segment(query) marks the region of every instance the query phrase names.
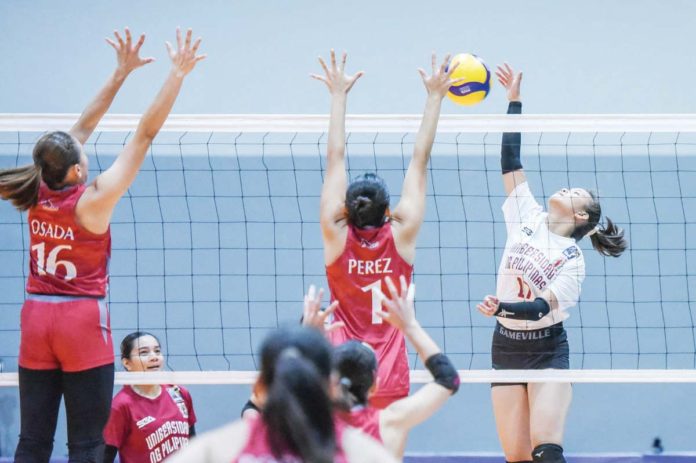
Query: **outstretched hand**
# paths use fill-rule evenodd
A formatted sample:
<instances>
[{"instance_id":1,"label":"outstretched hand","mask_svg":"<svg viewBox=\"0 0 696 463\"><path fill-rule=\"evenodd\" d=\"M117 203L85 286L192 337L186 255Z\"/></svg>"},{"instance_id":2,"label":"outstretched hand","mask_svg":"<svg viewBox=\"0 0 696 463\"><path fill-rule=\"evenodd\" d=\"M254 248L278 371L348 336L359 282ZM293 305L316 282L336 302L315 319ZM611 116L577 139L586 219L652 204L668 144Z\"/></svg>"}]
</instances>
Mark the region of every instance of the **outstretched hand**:
<instances>
[{"instance_id":1,"label":"outstretched hand","mask_svg":"<svg viewBox=\"0 0 696 463\"><path fill-rule=\"evenodd\" d=\"M405 276L400 275L400 290L398 290L390 277L386 277L385 281L391 297L389 298L382 294L382 305L387 310L380 310L375 312L378 316L389 323L396 328L403 332L418 322L415 317L414 297L415 299L415 284L407 284Z\"/></svg>"},{"instance_id":2,"label":"outstretched hand","mask_svg":"<svg viewBox=\"0 0 696 463\"><path fill-rule=\"evenodd\" d=\"M520 101L520 89L521 81L523 76L522 72L515 72L513 68L507 63L502 66L497 66L496 75L500 84L506 89L508 101Z\"/></svg>"},{"instance_id":3,"label":"outstretched hand","mask_svg":"<svg viewBox=\"0 0 696 463\"><path fill-rule=\"evenodd\" d=\"M321 304L324 292L323 288L319 289L318 294L314 285L310 285L307 293L304 297L304 306L302 322L303 326L311 327L320 330L324 335L340 327L344 326L344 322L334 322L328 325L326 322L329 316L335 311L339 304L337 300L330 304L326 310L321 310Z\"/></svg>"},{"instance_id":4,"label":"outstretched hand","mask_svg":"<svg viewBox=\"0 0 696 463\"><path fill-rule=\"evenodd\" d=\"M195 66L198 62L206 58L206 54L196 55L202 40L199 36L192 45L192 29L187 29L185 40L182 40L181 28L177 28L176 32L177 46L175 50L170 42L165 42L172 64L173 69L178 76L182 77L189 73Z\"/></svg>"},{"instance_id":5,"label":"outstretched hand","mask_svg":"<svg viewBox=\"0 0 696 463\"><path fill-rule=\"evenodd\" d=\"M450 61L450 54L447 54L441 65L437 68L437 58L434 52L431 59L432 74L429 76L423 68L418 68L418 71L421 76L429 95L438 96L441 100L445 96L450 87L464 81L464 77L452 80L451 75L458 66L458 62L448 68Z\"/></svg>"},{"instance_id":6,"label":"outstretched hand","mask_svg":"<svg viewBox=\"0 0 696 463\"><path fill-rule=\"evenodd\" d=\"M140 58L139 52L145 40L145 35L141 34L137 42L133 44L131 32L127 26L124 30L125 40L123 39L118 30L114 30L114 36L116 40L105 38L106 42L116 51L117 57L118 69L126 74L146 64L153 62L156 58L150 57Z\"/></svg>"},{"instance_id":7,"label":"outstretched hand","mask_svg":"<svg viewBox=\"0 0 696 463\"><path fill-rule=\"evenodd\" d=\"M321 55L318 59L324 71L324 75L316 74L310 74L311 78L324 82L332 95L343 95L347 94L358 79L364 75L364 71L359 71L352 76L345 74L345 68L347 57L347 53L343 52L340 66L337 65L335 51L332 49L330 53L331 59L331 67L329 68Z\"/></svg>"}]
</instances>

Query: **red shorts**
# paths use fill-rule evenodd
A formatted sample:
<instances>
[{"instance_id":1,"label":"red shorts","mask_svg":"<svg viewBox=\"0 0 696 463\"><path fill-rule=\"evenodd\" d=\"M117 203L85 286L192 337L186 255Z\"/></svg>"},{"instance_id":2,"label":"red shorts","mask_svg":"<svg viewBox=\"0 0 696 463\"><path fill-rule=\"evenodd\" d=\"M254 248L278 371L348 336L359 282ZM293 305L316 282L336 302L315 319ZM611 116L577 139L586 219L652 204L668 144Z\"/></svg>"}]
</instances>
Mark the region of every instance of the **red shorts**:
<instances>
[{"instance_id":1,"label":"red shorts","mask_svg":"<svg viewBox=\"0 0 696 463\"><path fill-rule=\"evenodd\" d=\"M22 308L21 317L21 336L19 358L19 365L24 368L41 370L58 369L67 372L75 372L115 363L108 308L105 300L96 298L29 294Z\"/></svg>"}]
</instances>

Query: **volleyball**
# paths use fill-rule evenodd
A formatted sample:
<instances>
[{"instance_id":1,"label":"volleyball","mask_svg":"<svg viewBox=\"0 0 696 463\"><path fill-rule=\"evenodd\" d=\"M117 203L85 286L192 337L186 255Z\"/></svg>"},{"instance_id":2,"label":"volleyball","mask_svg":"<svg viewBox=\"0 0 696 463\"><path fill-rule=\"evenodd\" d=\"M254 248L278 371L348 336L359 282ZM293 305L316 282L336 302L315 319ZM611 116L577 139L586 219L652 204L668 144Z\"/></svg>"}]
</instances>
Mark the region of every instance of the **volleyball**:
<instances>
[{"instance_id":1,"label":"volleyball","mask_svg":"<svg viewBox=\"0 0 696 463\"><path fill-rule=\"evenodd\" d=\"M455 80L463 78L467 79L455 85L451 86L447 94L448 98L454 102L461 105L472 105L480 103L489 94L491 76L490 72L483 60L475 55L467 53L455 55L448 65L452 66L456 63L459 63L457 67L451 75L451 79Z\"/></svg>"}]
</instances>

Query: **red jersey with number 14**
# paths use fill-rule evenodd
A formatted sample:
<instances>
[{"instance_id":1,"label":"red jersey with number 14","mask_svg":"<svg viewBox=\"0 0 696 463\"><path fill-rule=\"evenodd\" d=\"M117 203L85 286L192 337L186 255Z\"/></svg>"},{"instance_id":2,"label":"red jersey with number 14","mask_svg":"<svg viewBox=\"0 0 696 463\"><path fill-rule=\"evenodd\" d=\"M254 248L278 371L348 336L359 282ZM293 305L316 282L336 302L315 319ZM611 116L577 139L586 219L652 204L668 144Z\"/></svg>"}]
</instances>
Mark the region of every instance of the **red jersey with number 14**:
<instances>
[{"instance_id":1,"label":"red jersey with number 14","mask_svg":"<svg viewBox=\"0 0 696 463\"><path fill-rule=\"evenodd\" d=\"M110 230L100 235L89 232L78 223L75 214L75 206L86 188L85 184L72 186L59 190L52 190L41 181L37 205L30 209L28 215L28 224L30 235L30 272L26 287L27 293L105 297L108 281L108 263L110 258L111 244Z\"/></svg>"},{"instance_id":2,"label":"red jersey with number 14","mask_svg":"<svg viewBox=\"0 0 696 463\"><path fill-rule=\"evenodd\" d=\"M399 255L394 241L391 224L388 222L380 228L362 229L349 225L345 248L342 254L326 269L332 300L338 300L340 305L335 314L335 320L344 322L345 326L332 332L330 338L334 345L353 339L368 343L375 351L378 363L377 391L373 397L402 396L409 394L409 367L404 335L373 313L381 307L379 288L385 294L389 293L383 278L389 276L399 287L399 278L402 274L410 283L413 267Z\"/></svg>"}]
</instances>

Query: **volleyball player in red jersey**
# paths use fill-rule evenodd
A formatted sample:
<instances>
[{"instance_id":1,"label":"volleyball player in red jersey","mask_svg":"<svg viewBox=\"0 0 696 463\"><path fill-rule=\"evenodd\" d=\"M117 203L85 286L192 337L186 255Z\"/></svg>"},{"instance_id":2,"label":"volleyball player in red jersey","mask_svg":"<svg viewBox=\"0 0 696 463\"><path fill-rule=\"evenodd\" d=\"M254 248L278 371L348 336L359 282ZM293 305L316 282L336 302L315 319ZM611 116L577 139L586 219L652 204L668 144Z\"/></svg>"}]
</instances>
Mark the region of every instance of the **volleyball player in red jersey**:
<instances>
[{"instance_id":1,"label":"volleyball player in red jersey","mask_svg":"<svg viewBox=\"0 0 696 463\"><path fill-rule=\"evenodd\" d=\"M186 447L172 455L168 463L248 463L252 462L275 463L388 463L396 461L385 449L372 439L334 419L332 393L336 384L332 382L332 370L331 347L322 334L312 328L295 327L275 330L268 334L261 346L261 368L254 389L262 408L259 415L239 420L206 434L198 436Z\"/></svg>"},{"instance_id":2,"label":"volleyball player in red jersey","mask_svg":"<svg viewBox=\"0 0 696 463\"><path fill-rule=\"evenodd\" d=\"M187 389L181 386L152 384L154 385L125 385L114 398L109 419L104 430L104 438L106 445L104 463L113 463L118 452L120 463L147 463L165 460L174 452L188 444L189 438L195 436L196 417L191 397ZM126 370L131 372L160 371L164 365L164 358L159 341L153 334L138 331L129 334L122 341L120 347L122 364Z\"/></svg>"},{"instance_id":3,"label":"volleyball player in red jersey","mask_svg":"<svg viewBox=\"0 0 696 463\"><path fill-rule=\"evenodd\" d=\"M384 287L383 278L389 276L397 280L402 276L410 283L416 249L416 239L425 214L427 168L440 114L441 103L449 87L457 82L449 79L456 66L447 70L449 55L439 68L436 63L436 55L432 55L432 75L428 76L423 69L419 70L427 91L427 100L421 125L416 138L413 155L404 180L400 202L391 213L389 206L389 195L385 182L374 173L367 173L354 179L348 184L345 165L345 118L347 95L354 84L364 73L359 72L352 76L345 75L346 53L339 66L332 49L330 67L319 57L325 74L311 76L326 83L331 95L331 108L327 152L327 164L320 204L320 219L324 244L324 258L332 300L339 300L336 319L345 323L345 327L331 332L331 340L334 346L353 339L368 343L373 347L377 355L379 367L376 393L371 399L371 405L382 408L409 394L409 367L404 337L397 329L382 320L377 314L381 307L380 292Z\"/></svg>"},{"instance_id":4,"label":"volleyball player in red jersey","mask_svg":"<svg viewBox=\"0 0 696 463\"><path fill-rule=\"evenodd\" d=\"M11 201L17 209L28 212L30 239L30 273L26 288L28 294L21 313L21 337L19 357L19 377L21 429L14 462L48 462L51 454L61 396L65 397L70 461L101 461L104 453L102 431L108 418L114 381L114 360L108 313L105 301L108 279L108 264L111 243L109 225L113 209L135 178L151 143L166 119L178 95L184 78L204 56L195 56L201 40L192 43L190 29L184 41L177 30L177 48L168 47L172 68L161 90L142 118L133 136L112 165L87 185L88 161L82 146L93 132L128 74L153 59L138 57L144 35L134 44L127 28L124 39L115 31L116 41L106 39L117 52L118 68L69 132L50 132L40 138L33 150L34 164L0 171L0 197Z\"/></svg>"},{"instance_id":5,"label":"volleyball player in red jersey","mask_svg":"<svg viewBox=\"0 0 696 463\"><path fill-rule=\"evenodd\" d=\"M401 276L400 293L390 278L386 276L385 281L391 298L383 298L384 311L378 311L378 315L405 335L415 348L423 362L434 377L434 381L420 388L416 393L394 402L383 410L368 405L368 397L374 392L377 363L374 350L359 341L349 341L335 347L333 355L334 369L339 377L343 393L336 402L340 408L336 417L348 425L359 429L378 440L398 459L402 459L407 438L410 430L430 417L458 390L460 381L456 369L418 322L416 318L414 304L415 284L406 285L405 276ZM326 313L332 311L334 304L325 311L321 310L321 289L317 297L311 286L305 301L303 323L325 332L336 329L336 325L326 325Z\"/></svg>"}]
</instances>

